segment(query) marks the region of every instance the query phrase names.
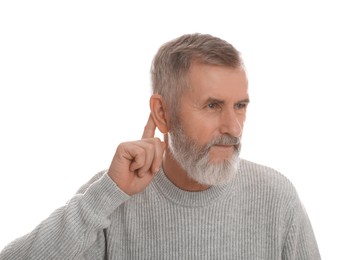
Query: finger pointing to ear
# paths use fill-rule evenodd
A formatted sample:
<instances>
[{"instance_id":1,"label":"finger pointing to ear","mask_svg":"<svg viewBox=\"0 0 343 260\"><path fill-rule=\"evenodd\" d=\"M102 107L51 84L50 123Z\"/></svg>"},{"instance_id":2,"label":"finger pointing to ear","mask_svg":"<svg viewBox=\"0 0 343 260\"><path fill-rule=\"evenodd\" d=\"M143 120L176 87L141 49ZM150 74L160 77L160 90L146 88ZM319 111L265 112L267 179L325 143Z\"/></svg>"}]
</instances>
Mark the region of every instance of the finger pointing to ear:
<instances>
[{"instance_id":1,"label":"finger pointing to ear","mask_svg":"<svg viewBox=\"0 0 343 260\"><path fill-rule=\"evenodd\" d=\"M142 191L152 181L162 164L164 151L167 145L155 136L156 125L151 114L150 114L143 133L141 140L122 143L118 146L108 172L109 175L118 187L128 194L132 195Z\"/></svg>"},{"instance_id":2,"label":"finger pointing to ear","mask_svg":"<svg viewBox=\"0 0 343 260\"><path fill-rule=\"evenodd\" d=\"M155 134L156 125L151 114L150 114L146 125L144 129L143 136L142 134L142 139L149 138L153 138Z\"/></svg>"}]
</instances>

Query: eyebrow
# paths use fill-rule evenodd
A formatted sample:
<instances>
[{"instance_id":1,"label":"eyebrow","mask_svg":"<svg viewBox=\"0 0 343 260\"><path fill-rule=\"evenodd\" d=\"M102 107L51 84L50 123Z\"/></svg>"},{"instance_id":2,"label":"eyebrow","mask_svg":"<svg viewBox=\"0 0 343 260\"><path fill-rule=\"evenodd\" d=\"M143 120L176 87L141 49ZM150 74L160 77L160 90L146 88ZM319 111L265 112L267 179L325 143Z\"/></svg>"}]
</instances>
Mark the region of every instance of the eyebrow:
<instances>
[{"instance_id":1,"label":"eyebrow","mask_svg":"<svg viewBox=\"0 0 343 260\"><path fill-rule=\"evenodd\" d=\"M224 104L225 102L226 101L215 98L209 97L205 102L206 104L211 103L215 103Z\"/></svg>"},{"instance_id":2,"label":"eyebrow","mask_svg":"<svg viewBox=\"0 0 343 260\"><path fill-rule=\"evenodd\" d=\"M206 105L208 103L212 103L225 104L225 102L226 101L215 98L210 97L205 101ZM250 99L249 98L245 98L247 99L240 100L237 102L235 103L246 103L246 104L250 103Z\"/></svg>"},{"instance_id":3,"label":"eyebrow","mask_svg":"<svg viewBox=\"0 0 343 260\"><path fill-rule=\"evenodd\" d=\"M250 99L248 98L241 100L236 103L246 103L246 104L250 103Z\"/></svg>"}]
</instances>

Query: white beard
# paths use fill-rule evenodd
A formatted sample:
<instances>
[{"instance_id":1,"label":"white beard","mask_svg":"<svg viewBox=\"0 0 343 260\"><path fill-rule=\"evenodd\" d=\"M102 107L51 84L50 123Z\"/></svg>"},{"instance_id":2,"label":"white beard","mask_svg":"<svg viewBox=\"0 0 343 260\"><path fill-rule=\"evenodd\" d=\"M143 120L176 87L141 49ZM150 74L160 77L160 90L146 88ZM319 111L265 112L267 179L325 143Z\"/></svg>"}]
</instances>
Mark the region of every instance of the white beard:
<instances>
[{"instance_id":1,"label":"white beard","mask_svg":"<svg viewBox=\"0 0 343 260\"><path fill-rule=\"evenodd\" d=\"M223 135L216 138L211 141L206 145L202 147L196 144L196 142L186 135L179 123L176 123L174 129L168 133L168 139L170 151L174 158L187 173L190 178L201 184L209 186L227 184L233 177L237 171L239 163L240 143L240 138L232 137L228 135ZM220 163L210 163L209 152L212 145L234 145L234 151L232 157Z\"/></svg>"}]
</instances>

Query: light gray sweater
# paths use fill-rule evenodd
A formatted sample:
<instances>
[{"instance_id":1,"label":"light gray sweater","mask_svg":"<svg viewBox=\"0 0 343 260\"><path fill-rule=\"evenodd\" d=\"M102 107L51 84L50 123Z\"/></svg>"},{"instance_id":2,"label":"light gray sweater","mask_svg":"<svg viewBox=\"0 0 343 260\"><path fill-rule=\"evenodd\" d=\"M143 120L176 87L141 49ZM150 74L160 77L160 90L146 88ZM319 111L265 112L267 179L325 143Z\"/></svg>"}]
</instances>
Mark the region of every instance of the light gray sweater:
<instances>
[{"instance_id":1,"label":"light gray sweater","mask_svg":"<svg viewBox=\"0 0 343 260\"><path fill-rule=\"evenodd\" d=\"M212 187L202 192L187 192L179 189L168 180L161 169L151 184L142 192L130 197L120 190L105 172L97 174L89 183L85 184L73 198L65 206L58 209L30 233L10 243L0 254L0 260L27 259L41 260L56 259L228 259L270 260L285 259L301 259L316 260L321 258L309 220L293 186L285 177L272 169L242 160L238 174L228 185Z\"/></svg>"}]
</instances>

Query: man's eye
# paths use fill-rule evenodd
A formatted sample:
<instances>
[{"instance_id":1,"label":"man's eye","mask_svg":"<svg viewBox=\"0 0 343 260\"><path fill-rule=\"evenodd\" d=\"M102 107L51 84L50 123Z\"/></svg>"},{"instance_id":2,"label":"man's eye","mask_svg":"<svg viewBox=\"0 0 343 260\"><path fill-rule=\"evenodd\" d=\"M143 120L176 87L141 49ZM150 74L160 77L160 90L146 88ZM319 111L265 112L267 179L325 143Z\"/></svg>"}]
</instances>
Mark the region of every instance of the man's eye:
<instances>
[{"instance_id":1,"label":"man's eye","mask_svg":"<svg viewBox=\"0 0 343 260\"><path fill-rule=\"evenodd\" d=\"M210 103L206 106L208 106L208 108L213 109L219 108L220 107L218 103Z\"/></svg>"},{"instance_id":2,"label":"man's eye","mask_svg":"<svg viewBox=\"0 0 343 260\"><path fill-rule=\"evenodd\" d=\"M246 103L239 103L235 105L235 108L239 110L244 109L248 106L247 105Z\"/></svg>"}]
</instances>

